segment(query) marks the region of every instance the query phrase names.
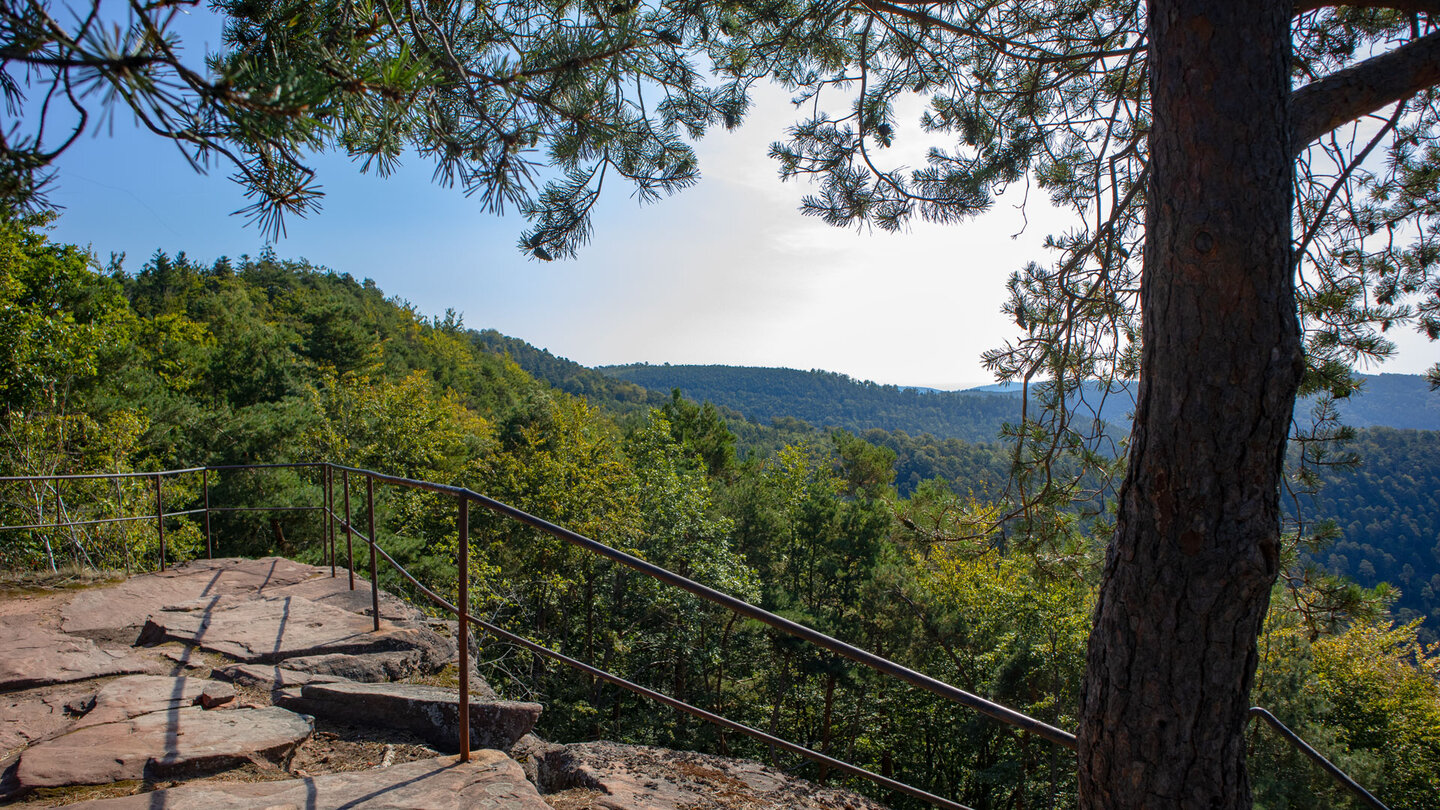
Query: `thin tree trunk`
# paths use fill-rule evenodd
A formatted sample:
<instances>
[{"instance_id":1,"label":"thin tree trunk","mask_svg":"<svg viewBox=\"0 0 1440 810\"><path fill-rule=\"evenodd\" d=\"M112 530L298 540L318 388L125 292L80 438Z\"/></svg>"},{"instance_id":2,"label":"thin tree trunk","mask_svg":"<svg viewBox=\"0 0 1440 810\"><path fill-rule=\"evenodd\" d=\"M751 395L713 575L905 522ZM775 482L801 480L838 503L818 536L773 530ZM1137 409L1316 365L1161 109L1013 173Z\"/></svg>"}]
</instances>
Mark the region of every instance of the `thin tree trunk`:
<instances>
[{"instance_id":1,"label":"thin tree trunk","mask_svg":"<svg viewBox=\"0 0 1440 810\"><path fill-rule=\"evenodd\" d=\"M789 654L784 654L781 661L780 684L775 696L775 702L772 708L768 731L771 736L778 736L780 720L784 701L790 687L789 668ZM770 765L778 768L778 751L772 744L769 748L770 756Z\"/></svg>"},{"instance_id":2,"label":"thin tree trunk","mask_svg":"<svg viewBox=\"0 0 1440 810\"><path fill-rule=\"evenodd\" d=\"M831 751L831 740L832 722L836 676L834 672L830 670L827 674L822 721L822 736L821 753L829 756ZM819 766L817 782L821 785L825 785L829 772L828 764L822 762Z\"/></svg>"},{"instance_id":3,"label":"thin tree trunk","mask_svg":"<svg viewBox=\"0 0 1440 810\"><path fill-rule=\"evenodd\" d=\"M1115 536L1108 550L1081 698L1079 748L1081 808L1249 808L1251 801L1244 758L1243 726L1257 658L1255 645L1278 568L1279 486L1284 446L1303 360L1291 273L1291 168L1287 113L1290 3L1151 0L1149 7L1150 78L1153 104L1144 274L1142 368L1127 479L1121 492Z\"/></svg>"}]
</instances>

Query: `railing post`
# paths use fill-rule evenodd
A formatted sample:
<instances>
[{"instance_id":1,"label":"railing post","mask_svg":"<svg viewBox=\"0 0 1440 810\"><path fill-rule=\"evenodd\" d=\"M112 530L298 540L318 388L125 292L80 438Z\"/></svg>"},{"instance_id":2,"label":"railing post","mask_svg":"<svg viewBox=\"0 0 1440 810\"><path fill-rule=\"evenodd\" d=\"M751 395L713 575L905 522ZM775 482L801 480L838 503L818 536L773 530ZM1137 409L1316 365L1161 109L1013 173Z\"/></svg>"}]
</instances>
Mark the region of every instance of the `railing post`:
<instances>
[{"instance_id":1,"label":"railing post","mask_svg":"<svg viewBox=\"0 0 1440 810\"><path fill-rule=\"evenodd\" d=\"M459 698L460 762L468 762L470 757L469 703L468 604L468 539L469 535L468 516L468 500L463 494L459 496L458 513L458 601L458 608Z\"/></svg>"},{"instance_id":2,"label":"railing post","mask_svg":"<svg viewBox=\"0 0 1440 810\"><path fill-rule=\"evenodd\" d=\"M369 542L370 572L372 592L372 610L374 629L377 633L380 628L380 614L378 594L378 576L376 546L377 539L375 527L374 506L374 482L373 477L366 474L368 534Z\"/></svg>"},{"instance_id":3,"label":"railing post","mask_svg":"<svg viewBox=\"0 0 1440 810\"><path fill-rule=\"evenodd\" d=\"M163 573L166 569L166 547L163 521L164 517L161 487L161 475L154 475L157 528L159 543L159 570Z\"/></svg>"},{"instance_id":4,"label":"railing post","mask_svg":"<svg viewBox=\"0 0 1440 810\"><path fill-rule=\"evenodd\" d=\"M204 522L207 553L207 559L213 559L213 548L211 530L210 497L210 493L208 485L208 466L202 470L202 485L204 501Z\"/></svg>"},{"instance_id":5,"label":"railing post","mask_svg":"<svg viewBox=\"0 0 1440 810\"><path fill-rule=\"evenodd\" d=\"M63 479L55 478L54 483L54 491L55 497L54 516L55 528L53 537L47 544L47 552L52 574L58 571L53 552L53 546L60 541L62 530L62 500L60 490L60 485ZM42 486L40 502L43 511L43 488Z\"/></svg>"},{"instance_id":6,"label":"railing post","mask_svg":"<svg viewBox=\"0 0 1440 810\"><path fill-rule=\"evenodd\" d=\"M343 494L345 517L345 536L347 547L347 565L349 590L353 591L355 587L352 532L351 523L349 476L349 470L342 470Z\"/></svg>"},{"instance_id":7,"label":"railing post","mask_svg":"<svg viewBox=\"0 0 1440 810\"><path fill-rule=\"evenodd\" d=\"M333 483L333 467L327 462L325 468L325 493L327 524L327 540L330 565L332 578L336 576L335 542Z\"/></svg>"},{"instance_id":8,"label":"railing post","mask_svg":"<svg viewBox=\"0 0 1440 810\"><path fill-rule=\"evenodd\" d=\"M62 527L60 486L62 479L54 478L54 507L53 511L56 535L57 538ZM43 483L42 481L41 494L38 500L43 514Z\"/></svg>"}]
</instances>

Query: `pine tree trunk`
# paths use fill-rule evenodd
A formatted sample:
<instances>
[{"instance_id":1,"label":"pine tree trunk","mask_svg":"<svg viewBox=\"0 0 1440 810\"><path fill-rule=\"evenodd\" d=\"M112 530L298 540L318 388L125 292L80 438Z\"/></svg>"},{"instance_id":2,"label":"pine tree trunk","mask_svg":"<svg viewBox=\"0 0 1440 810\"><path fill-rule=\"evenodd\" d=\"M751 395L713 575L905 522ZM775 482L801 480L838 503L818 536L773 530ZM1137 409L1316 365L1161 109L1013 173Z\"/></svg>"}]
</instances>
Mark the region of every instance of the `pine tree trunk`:
<instances>
[{"instance_id":1,"label":"pine tree trunk","mask_svg":"<svg viewBox=\"0 0 1440 810\"><path fill-rule=\"evenodd\" d=\"M1248 808L1251 800L1242 737L1259 633L1278 566L1280 478L1284 447L1302 364L1291 264L1292 165L1286 149L1290 4L1269 0L1247 3L1206 0L1150 0L1150 77L1153 105L1142 304L1144 341L1137 413L1115 533L1107 557L1082 692L1079 751L1082 808Z\"/></svg>"}]
</instances>

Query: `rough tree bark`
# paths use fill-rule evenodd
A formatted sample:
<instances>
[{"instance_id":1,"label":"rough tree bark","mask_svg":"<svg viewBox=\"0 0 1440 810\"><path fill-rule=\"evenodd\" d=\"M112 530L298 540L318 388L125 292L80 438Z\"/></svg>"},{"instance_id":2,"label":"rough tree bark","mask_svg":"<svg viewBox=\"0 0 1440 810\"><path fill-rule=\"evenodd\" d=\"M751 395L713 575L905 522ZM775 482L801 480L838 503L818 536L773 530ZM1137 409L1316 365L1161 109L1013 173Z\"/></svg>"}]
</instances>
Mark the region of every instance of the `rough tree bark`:
<instances>
[{"instance_id":1,"label":"rough tree bark","mask_svg":"<svg viewBox=\"0 0 1440 810\"><path fill-rule=\"evenodd\" d=\"M1135 425L1114 538L1108 551L1082 692L1079 749L1082 808L1249 808L1250 798L1242 735L1256 662L1256 641L1278 570L1280 477L1284 447L1303 363L1291 264L1292 165L1288 117L1291 1L1150 0L1149 64L1153 109L1143 283L1143 356Z\"/></svg>"}]
</instances>

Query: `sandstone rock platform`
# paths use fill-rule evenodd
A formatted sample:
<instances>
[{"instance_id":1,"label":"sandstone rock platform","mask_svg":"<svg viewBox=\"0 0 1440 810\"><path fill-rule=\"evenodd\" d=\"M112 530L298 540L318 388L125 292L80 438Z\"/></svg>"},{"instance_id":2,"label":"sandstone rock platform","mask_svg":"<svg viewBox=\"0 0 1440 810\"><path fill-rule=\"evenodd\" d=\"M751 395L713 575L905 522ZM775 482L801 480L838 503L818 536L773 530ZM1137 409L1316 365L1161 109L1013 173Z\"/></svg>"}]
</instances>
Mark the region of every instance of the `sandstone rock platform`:
<instances>
[{"instance_id":1,"label":"sandstone rock platform","mask_svg":"<svg viewBox=\"0 0 1440 810\"><path fill-rule=\"evenodd\" d=\"M411 684L338 682L307 684L296 693L281 693L276 704L301 712L351 723L367 723L412 731L440 750L453 751L459 747L459 704L457 691L432 686ZM543 708L537 703L485 700L472 697L470 701L470 738L472 748L508 749L532 730Z\"/></svg>"},{"instance_id":2,"label":"sandstone rock platform","mask_svg":"<svg viewBox=\"0 0 1440 810\"><path fill-rule=\"evenodd\" d=\"M102 649L93 641L37 625L22 616L0 617L0 636L5 642L5 654L0 657L0 692L84 680L111 675L144 671L144 666L134 659Z\"/></svg>"},{"instance_id":3,"label":"sandstone rock platform","mask_svg":"<svg viewBox=\"0 0 1440 810\"><path fill-rule=\"evenodd\" d=\"M149 615L160 607L203 599L218 600L225 596L249 596L295 584L327 574L328 570L277 557L257 559L234 559L196 560L159 572L133 577L111 587L82 591L69 601L62 613L62 629L69 634L107 636L142 626Z\"/></svg>"},{"instance_id":4,"label":"sandstone rock platform","mask_svg":"<svg viewBox=\"0 0 1440 810\"><path fill-rule=\"evenodd\" d=\"M277 665L235 664L225 667L217 668L212 671L212 676L243 686L267 688L273 690L300 687L313 682L318 683L333 682L341 679L334 676L312 674Z\"/></svg>"},{"instance_id":5,"label":"sandstone rock platform","mask_svg":"<svg viewBox=\"0 0 1440 810\"><path fill-rule=\"evenodd\" d=\"M537 782L544 793L559 796L575 790L585 795L590 810L743 810L784 807L788 810L885 810L884 805L847 791L822 787L752 761L712 755L600 741L551 747L539 755Z\"/></svg>"},{"instance_id":6,"label":"sandstone rock platform","mask_svg":"<svg viewBox=\"0 0 1440 810\"><path fill-rule=\"evenodd\" d=\"M460 763L456 757L436 758L358 772L327 774L304 779L257 783L230 783L187 786L127 797L80 803L72 806L86 810L150 810L159 806L171 810L346 810L466 810L484 808L500 810L552 810L521 771L520 766L497 750L476 751L469 763Z\"/></svg>"},{"instance_id":7,"label":"sandstone rock platform","mask_svg":"<svg viewBox=\"0 0 1440 810\"><path fill-rule=\"evenodd\" d=\"M201 607L193 601L148 615L137 641L142 644L156 644L172 640L194 645L245 663L273 663L290 659L328 654L400 654L415 670L433 671L449 660L451 648L446 640L422 625L402 626L382 619L378 633L371 618L294 595L263 596L219 607Z\"/></svg>"},{"instance_id":8,"label":"sandstone rock platform","mask_svg":"<svg viewBox=\"0 0 1440 810\"><path fill-rule=\"evenodd\" d=\"M95 694L83 716L75 722L77 727L124 721L142 715L199 705L207 709L229 704L236 696L235 689L228 684L201 678L135 675L118 679L107 684Z\"/></svg>"},{"instance_id":9,"label":"sandstone rock platform","mask_svg":"<svg viewBox=\"0 0 1440 810\"><path fill-rule=\"evenodd\" d=\"M213 710L195 707L147 713L127 720L84 726L22 752L14 777L20 790L78 785L95 785L142 778L159 778L176 773L202 773L260 759L278 763L314 731L311 719L277 707Z\"/></svg>"},{"instance_id":10,"label":"sandstone rock platform","mask_svg":"<svg viewBox=\"0 0 1440 810\"><path fill-rule=\"evenodd\" d=\"M803 810L873 810L880 806L843 791L823 789L752 762L608 743L549 744L529 732L541 711L539 704L501 702L483 679L471 672L472 764L439 756L457 747L457 697L452 672L435 672L456 660L454 621L429 618L386 593L380 595L382 630L374 632L369 584L357 578L353 592L346 571L268 559L199 561L82 590L0 595L0 718L0 804L18 800L29 807L157 808L168 810L493 807L520 810L756 810L782 807ZM427 684L358 683L364 681L425 680Z\"/></svg>"}]
</instances>

